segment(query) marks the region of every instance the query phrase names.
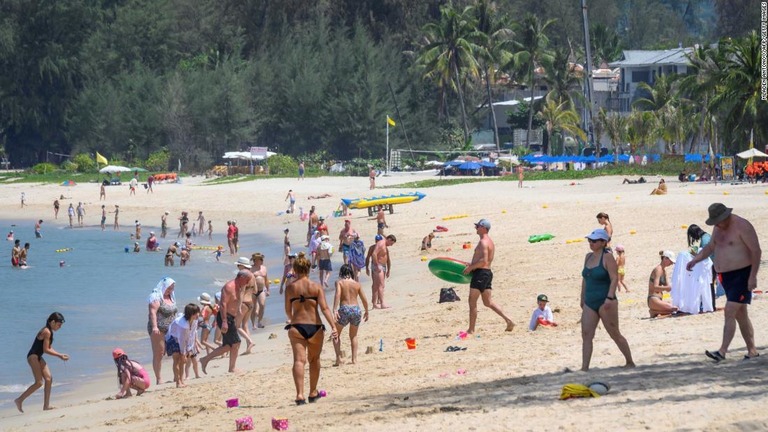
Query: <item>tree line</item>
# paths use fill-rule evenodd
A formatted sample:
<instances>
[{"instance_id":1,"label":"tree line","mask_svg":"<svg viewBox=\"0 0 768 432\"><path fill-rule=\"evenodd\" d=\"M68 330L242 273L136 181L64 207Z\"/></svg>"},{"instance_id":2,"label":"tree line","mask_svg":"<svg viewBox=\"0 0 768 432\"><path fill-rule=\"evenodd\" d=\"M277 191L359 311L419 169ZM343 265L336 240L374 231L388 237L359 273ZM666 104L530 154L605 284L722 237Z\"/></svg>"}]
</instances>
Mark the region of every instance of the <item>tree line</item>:
<instances>
[{"instance_id":1,"label":"tree line","mask_svg":"<svg viewBox=\"0 0 768 432\"><path fill-rule=\"evenodd\" d=\"M160 152L190 168L207 168L225 152L260 145L296 157L321 152L340 159L384 157L386 115L398 122L390 135L390 147L439 149L466 145L469 133L481 123L486 111L477 109L507 90L497 79L502 72L510 78L507 84L531 89L541 77L536 68L545 68L550 103L529 112L530 125L536 112L550 134L579 133L571 111L579 79L567 65L584 61L579 5L550 0L449 1L445 0L250 0L59 0L54 2L0 1L0 144L14 166L27 166L45 160L48 154L99 154L133 163ZM754 0L590 0L595 62L616 60L622 48L649 48L715 40L720 36L744 37L745 29L756 28L759 11ZM714 82L706 113L720 114L738 95L723 96ZM717 128L743 120L732 117L714 117ZM745 12L725 14L720 10L742 5ZM734 71L730 76L732 85L744 84ZM682 96L669 106L682 107L686 102Z\"/></svg>"}]
</instances>

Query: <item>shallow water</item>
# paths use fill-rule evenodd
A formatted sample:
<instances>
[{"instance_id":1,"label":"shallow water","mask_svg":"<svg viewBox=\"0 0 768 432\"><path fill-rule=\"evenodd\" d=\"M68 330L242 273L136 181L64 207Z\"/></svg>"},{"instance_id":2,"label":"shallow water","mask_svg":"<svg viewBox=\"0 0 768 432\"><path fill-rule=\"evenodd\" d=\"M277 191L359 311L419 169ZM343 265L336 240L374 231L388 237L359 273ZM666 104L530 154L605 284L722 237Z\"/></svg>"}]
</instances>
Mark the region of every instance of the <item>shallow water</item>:
<instances>
[{"instance_id":1,"label":"shallow water","mask_svg":"<svg viewBox=\"0 0 768 432\"><path fill-rule=\"evenodd\" d=\"M13 243L6 242L5 263L0 265L0 278L3 282L5 314L4 331L0 331L0 365L0 407L6 407L34 380L25 358L36 334L52 312L57 311L64 315L66 323L54 336L54 349L70 356L68 363L46 355L56 386L70 387L99 374L115 370L110 353L116 347L121 347L133 358L151 367L151 349L146 329L147 317L147 297L162 276L171 276L176 282L176 296L180 311L188 302L197 302L197 298L203 291L212 295L237 272L227 252L218 263L212 250L193 250L191 260L186 267L178 267L178 256L175 267L164 267L164 252L125 253L124 249L133 245L129 230L101 232L98 226L72 229L43 224L42 239L34 239L34 222L2 221L0 227L5 227L4 235L12 228L18 240L31 243L27 269L15 269L10 266L10 253ZM259 251L265 254L270 280L282 276L282 238L267 239L253 235L240 235L241 255L248 256L253 252ZM265 324L284 322L283 298L274 286L265 311ZM196 244L210 246L227 243L223 232L210 241L206 237L192 237ZM176 231L172 230L167 239L159 239L163 251L176 237ZM37 404L43 395L39 390L27 403ZM143 230L142 249L149 231L160 229L145 226ZM72 248L66 252L55 252L64 248Z\"/></svg>"}]
</instances>

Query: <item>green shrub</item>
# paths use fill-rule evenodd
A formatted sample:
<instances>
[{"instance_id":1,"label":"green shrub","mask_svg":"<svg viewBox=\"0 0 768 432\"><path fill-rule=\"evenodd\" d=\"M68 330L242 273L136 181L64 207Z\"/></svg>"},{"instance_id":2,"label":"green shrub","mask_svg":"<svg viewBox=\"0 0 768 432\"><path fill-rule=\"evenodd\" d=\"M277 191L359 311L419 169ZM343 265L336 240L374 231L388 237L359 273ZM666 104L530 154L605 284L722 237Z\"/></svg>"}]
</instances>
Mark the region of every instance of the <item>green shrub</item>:
<instances>
[{"instance_id":1,"label":"green shrub","mask_svg":"<svg viewBox=\"0 0 768 432\"><path fill-rule=\"evenodd\" d=\"M270 175L289 176L295 175L298 171L298 163L291 157L287 155L273 155L267 159Z\"/></svg>"},{"instance_id":2,"label":"green shrub","mask_svg":"<svg viewBox=\"0 0 768 432\"><path fill-rule=\"evenodd\" d=\"M66 160L68 161L63 162L61 166L62 169L69 173L73 173L78 172L78 164L75 163L70 160Z\"/></svg>"},{"instance_id":3,"label":"green shrub","mask_svg":"<svg viewBox=\"0 0 768 432\"><path fill-rule=\"evenodd\" d=\"M89 155L84 153L81 153L74 156L71 161L76 167L75 169L79 172L94 172L96 169L96 163ZM66 166L65 169L69 170Z\"/></svg>"},{"instance_id":4,"label":"green shrub","mask_svg":"<svg viewBox=\"0 0 768 432\"><path fill-rule=\"evenodd\" d=\"M55 164L49 163L45 162L47 163L40 163L32 167L32 172L36 174L46 174L51 173L57 170L58 168Z\"/></svg>"},{"instance_id":5,"label":"green shrub","mask_svg":"<svg viewBox=\"0 0 768 432\"><path fill-rule=\"evenodd\" d=\"M170 152L166 149L161 149L161 150L151 153L148 157L145 163L145 168L151 171L163 171L168 169L170 160Z\"/></svg>"}]
</instances>

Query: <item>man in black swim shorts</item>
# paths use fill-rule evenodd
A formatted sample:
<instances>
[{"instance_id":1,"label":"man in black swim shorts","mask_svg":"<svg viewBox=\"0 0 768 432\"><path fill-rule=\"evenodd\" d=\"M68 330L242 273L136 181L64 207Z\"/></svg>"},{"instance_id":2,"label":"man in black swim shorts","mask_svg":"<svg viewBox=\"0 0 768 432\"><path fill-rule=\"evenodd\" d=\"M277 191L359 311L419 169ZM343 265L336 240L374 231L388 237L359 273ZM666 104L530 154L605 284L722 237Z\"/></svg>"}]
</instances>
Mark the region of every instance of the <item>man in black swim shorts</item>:
<instances>
[{"instance_id":1,"label":"man in black swim shorts","mask_svg":"<svg viewBox=\"0 0 768 432\"><path fill-rule=\"evenodd\" d=\"M229 373L237 373L236 362L241 341L238 332L238 320L239 308L242 301L242 295L244 288L252 282L254 277L250 270L246 269L240 269L234 280L228 281L223 287L221 291L221 298L219 311L216 317L216 321L222 333L222 345L218 347L200 360L201 367L204 373L207 374L206 369L207 365L210 360L228 352L229 354ZM246 353L250 352L252 345L249 345ZM221 317L226 313L226 321Z\"/></svg>"},{"instance_id":2,"label":"man in black swim shorts","mask_svg":"<svg viewBox=\"0 0 768 432\"><path fill-rule=\"evenodd\" d=\"M491 299L491 295L493 275L490 266L493 260L495 251L495 246L488 233L492 224L486 219L482 219L475 224L476 230L480 238L480 240L474 252L472 261L464 271L464 274L472 273L472 278L470 283L469 306L469 327L467 331L468 335L474 333L477 314L477 304L478 298L482 297L483 304L494 311L506 321L506 331L512 331L514 328L514 323L506 316L501 308Z\"/></svg>"},{"instance_id":3,"label":"man in black swim shorts","mask_svg":"<svg viewBox=\"0 0 768 432\"><path fill-rule=\"evenodd\" d=\"M705 351L706 356L717 362L724 360L731 342L735 334L737 323L746 345L747 353L743 359L750 359L759 355L754 342L754 330L748 314L748 306L751 302L752 292L757 286L757 275L761 258L761 250L755 229L749 221L732 213L732 209L720 203L714 203L708 208L709 216L705 223L714 227L711 241L686 265L689 272L699 262L713 255L714 267L725 290L727 300L724 312L724 326L722 344L717 351Z\"/></svg>"}]
</instances>

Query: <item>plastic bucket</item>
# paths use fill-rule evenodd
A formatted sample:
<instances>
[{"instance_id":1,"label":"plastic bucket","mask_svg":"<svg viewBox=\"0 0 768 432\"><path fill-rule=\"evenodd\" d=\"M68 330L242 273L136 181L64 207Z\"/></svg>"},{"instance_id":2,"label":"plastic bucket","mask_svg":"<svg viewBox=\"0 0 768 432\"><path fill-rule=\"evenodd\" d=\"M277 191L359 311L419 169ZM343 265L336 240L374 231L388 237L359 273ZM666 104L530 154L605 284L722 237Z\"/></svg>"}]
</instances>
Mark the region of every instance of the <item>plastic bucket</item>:
<instances>
[{"instance_id":1,"label":"plastic bucket","mask_svg":"<svg viewBox=\"0 0 768 432\"><path fill-rule=\"evenodd\" d=\"M407 348L410 350L416 349L417 344L416 339L412 338L405 339L405 340Z\"/></svg>"},{"instance_id":2,"label":"plastic bucket","mask_svg":"<svg viewBox=\"0 0 768 432\"><path fill-rule=\"evenodd\" d=\"M237 398L234 398L226 400L226 404L227 408L232 408L239 407L239 399Z\"/></svg>"}]
</instances>

